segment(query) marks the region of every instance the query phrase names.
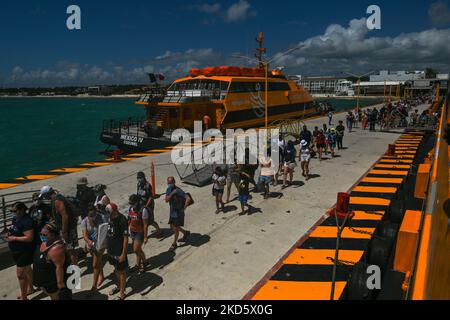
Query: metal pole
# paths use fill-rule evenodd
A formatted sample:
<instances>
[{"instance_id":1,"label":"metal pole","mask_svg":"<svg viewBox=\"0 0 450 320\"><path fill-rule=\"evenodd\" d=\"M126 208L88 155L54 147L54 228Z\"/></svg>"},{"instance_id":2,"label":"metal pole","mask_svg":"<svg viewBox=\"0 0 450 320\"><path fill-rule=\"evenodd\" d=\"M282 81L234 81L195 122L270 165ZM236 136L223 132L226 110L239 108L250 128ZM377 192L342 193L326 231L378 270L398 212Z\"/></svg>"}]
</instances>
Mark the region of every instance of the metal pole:
<instances>
[{"instance_id":1,"label":"metal pole","mask_svg":"<svg viewBox=\"0 0 450 320\"><path fill-rule=\"evenodd\" d=\"M265 66L265 128L267 132L268 126L268 64L266 61Z\"/></svg>"},{"instance_id":2,"label":"metal pole","mask_svg":"<svg viewBox=\"0 0 450 320\"><path fill-rule=\"evenodd\" d=\"M384 101L383 99L385 105L386 103L386 79L384 82Z\"/></svg>"},{"instance_id":3,"label":"metal pole","mask_svg":"<svg viewBox=\"0 0 450 320\"><path fill-rule=\"evenodd\" d=\"M356 112L359 113L360 103L360 82L361 78L358 78L358 88L357 101L357 105Z\"/></svg>"},{"instance_id":4,"label":"metal pole","mask_svg":"<svg viewBox=\"0 0 450 320\"><path fill-rule=\"evenodd\" d=\"M5 199L6 198L2 197L2 203L3 219L3 224L4 228L3 232L7 233L7 226L6 209Z\"/></svg>"},{"instance_id":5,"label":"metal pole","mask_svg":"<svg viewBox=\"0 0 450 320\"><path fill-rule=\"evenodd\" d=\"M155 170L154 163L155 162L151 161L151 166L150 166L152 186L153 197L157 196L156 195L156 185Z\"/></svg>"}]
</instances>

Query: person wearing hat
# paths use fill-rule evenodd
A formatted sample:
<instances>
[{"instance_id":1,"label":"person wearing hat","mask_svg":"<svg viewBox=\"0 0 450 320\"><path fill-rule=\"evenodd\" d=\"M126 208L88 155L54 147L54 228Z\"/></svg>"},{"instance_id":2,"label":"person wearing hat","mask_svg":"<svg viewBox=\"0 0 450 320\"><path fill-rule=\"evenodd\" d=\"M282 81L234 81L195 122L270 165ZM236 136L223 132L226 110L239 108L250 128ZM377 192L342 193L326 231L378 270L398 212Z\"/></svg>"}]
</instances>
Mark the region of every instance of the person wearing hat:
<instances>
[{"instance_id":1,"label":"person wearing hat","mask_svg":"<svg viewBox=\"0 0 450 320\"><path fill-rule=\"evenodd\" d=\"M302 140L300 144L301 148L300 149L300 159L302 171L302 176L306 178L306 181L308 181L310 177L309 174L309 164L311 157L311 152L307 141L303 140Z\"/></svg>"},{"instance_id":2,"label":"person wearing hat","mask_svg":"<svg viewBox=\"0 0 450 320\"><path fill-rule=\"evenodd\" d=\"M78 265L78 258L75 249L78 245L78 235L77 228L78 218L73 211L68 201L65 197L58 193L50 186L44 186L40 192L39 198L45 201L50 201L52 210L52 220L56 226L57 229L60 233L61 237L65 244L73 265Z\"/></svg>"},{"instance_id":3,"label":"person wearing hat","mask_svg":"<svg viewBox=\"0 0 450 320\"><path fill-rule=\"evenodd\" d=\"M335 128L331 128L328 133L327 138L327 144L330 150L332 158L336 157L335 156L335 151L337 143L337 133Z\"/></svg>"},{"instance_id":4,"label":"person wearing hat","mask_svg":"<svg viewBox=\"0 0 450 320\"><path fill-rule=\"evenodd\" d=\"M88 209L90 206L95 204L96 199L96 195L93 189L89 187L88 186L88 181L86 177L80 177L77 182L77 186L76 199L78 199L79 200L82 211L82 216L81 214L82 219L86 218L86 217L88 213Z\"/></svg>"},{"instance_id":5,"label":"person wearing hat","mask_svg":"<svg viewBox=\"0 0 450 320\"><path fill-rule=\"evenodd\" d=\"M142 172L138 172L137 177L137 194L140 198L141 203L145 207L148 212L148 224L154 227L156 230L154 234L157 238L161 238L163 235L162 231L159 225L156 221L154 215L155 203L153 195L153 189L152 185L148 182L144 173Z\"/></svg>"}]
</instances>

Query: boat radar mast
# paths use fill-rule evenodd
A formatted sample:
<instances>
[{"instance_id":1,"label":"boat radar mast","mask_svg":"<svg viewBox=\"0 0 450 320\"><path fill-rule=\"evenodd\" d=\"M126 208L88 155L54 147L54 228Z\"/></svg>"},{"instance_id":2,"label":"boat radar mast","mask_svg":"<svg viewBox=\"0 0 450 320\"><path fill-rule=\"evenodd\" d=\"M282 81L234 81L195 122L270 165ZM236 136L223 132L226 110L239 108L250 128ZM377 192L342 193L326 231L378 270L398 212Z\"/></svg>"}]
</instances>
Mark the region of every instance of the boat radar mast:
<instances>
[{"instance_id":1,"label":"boat radar mast","mask_svg":"<svg viewBox=\"0 0 450 320\"><path fill-rule=\"evenodd\" d=\"M259 62L259 66L261 69L265 68L265 66L263 60L263 54L267 53L266 52L266 48L263 47L263 43L264 37L263 32L261 32L260 31L259 36L256 40L258 42L259 46L256 50L257 53L255 55Z\"/></svg>"}]
</instances>

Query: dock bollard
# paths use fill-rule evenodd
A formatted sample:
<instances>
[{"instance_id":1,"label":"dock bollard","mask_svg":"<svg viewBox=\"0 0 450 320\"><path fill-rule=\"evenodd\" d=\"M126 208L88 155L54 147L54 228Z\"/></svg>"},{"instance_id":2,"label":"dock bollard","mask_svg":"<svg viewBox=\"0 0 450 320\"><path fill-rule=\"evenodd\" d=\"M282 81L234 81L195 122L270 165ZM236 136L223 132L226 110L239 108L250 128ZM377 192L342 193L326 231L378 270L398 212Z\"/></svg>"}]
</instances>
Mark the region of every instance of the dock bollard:
<instances>
[{"instance_id":1,"label":"dock bollard","mask_svg":"<svg viewBox=\"0 0 450 320\"><path fill-rule=\"evenodd\" d=\"M113 151L113 158L115 162L119 162L123 159L121 159L121 155L122 151L119 149L117 149Z\"/></svg>"},{"instance_id":2,"label":"dock bollard","mask_svg":"<svg viewBox=\"0 0 450 320\"><path fill-rule=\"evenodd\" d=\"M396 146L392 144L389 144L387 155L390 156L395 156L396 150Z\"/></svg>"},{"instance_id":3,"label":"dock bollard","mask_svg":"<svg viewBox=\"0 0 450 320\"><path fill-rule=\"evenodd\" d=\"M155 172L154 163L155 162L151 161L150 170L152 185L152 191L154 198L156 195L156 181Z\"/></svg>"}]
</instances>

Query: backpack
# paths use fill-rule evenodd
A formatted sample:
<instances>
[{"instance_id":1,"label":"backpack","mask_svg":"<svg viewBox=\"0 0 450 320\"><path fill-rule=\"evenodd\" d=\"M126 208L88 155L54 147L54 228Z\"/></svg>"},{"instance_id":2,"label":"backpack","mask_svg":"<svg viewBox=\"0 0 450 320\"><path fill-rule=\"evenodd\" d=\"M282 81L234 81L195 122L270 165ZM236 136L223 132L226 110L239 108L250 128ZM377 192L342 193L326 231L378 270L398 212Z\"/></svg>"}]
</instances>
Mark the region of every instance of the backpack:
<instances>
[{"instance_id":1,"label":"backpack","mask_svg":"<svg viewBox=\"0 0 450 320\"><path fill-rule=\"evenodd\" d=\"M187 207L188 207L194 204L195 202L191 194L190 193L186 193L186 195L188 198L188 203Z\"/></svg>"},{"instance_id":2,"label":"backpack","mask_svg":"<svg viewBox=\"0 0 450 320\"><path fill-rule=\"evenodd\" d=\"M83 214L83 207L80 200L75 197L65 197L65 203L68 207L69 208L65 208L69 211L68 214L72 217L78 219L78 217L82 216Z\"/></svg>"}]
</instances>

